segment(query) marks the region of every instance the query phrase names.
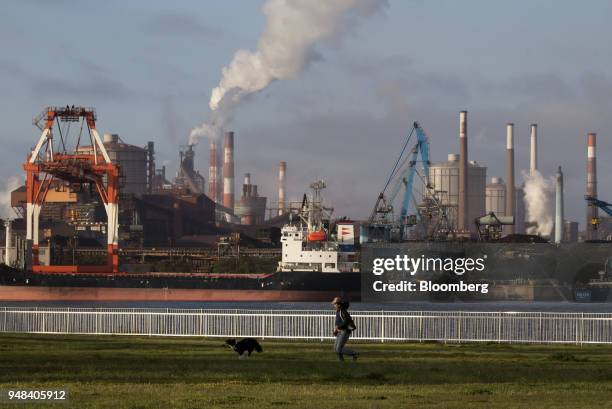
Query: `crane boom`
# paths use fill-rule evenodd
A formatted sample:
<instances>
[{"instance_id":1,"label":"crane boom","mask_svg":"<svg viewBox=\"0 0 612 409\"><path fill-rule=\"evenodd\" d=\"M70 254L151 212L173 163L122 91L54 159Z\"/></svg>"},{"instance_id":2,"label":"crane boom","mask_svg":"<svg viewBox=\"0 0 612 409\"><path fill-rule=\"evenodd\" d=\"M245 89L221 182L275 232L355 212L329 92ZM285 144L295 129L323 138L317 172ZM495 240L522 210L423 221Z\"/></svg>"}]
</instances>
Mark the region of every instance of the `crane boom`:
<instances>
[{"instance_id":1,"label":"crane boom","mask_svg":"<svg viewBox=\"0 0 612 409\"><path fill-rule=\"evenodd\" d=\"M429 187L429 167L430 163L429 156L429 142L427 136L424 131L420 126L418 122L414 122L414 128L417 138L417 142L413 148L412 152L412 156L406 171L405 182L406 187L402 203L400 216L402 221L405 219L408 213L409 204L412 199L412 201L415 209L417 209L417 204L413 193L414 179L416 171L416 165L419 153L420 153L423 169L424 179L426 183L426 187ZM417 211L417 213L417 219L419 216Z\"/></svg>"},{"instance_id":2,"label":"crane boom","mask_svg":"<svg viewBox=\"0 0 612 409\"><path fill-rule=\"evenodd\" d=\"M603 210L604 212L610 216L612 216L612 204L598 199L594 197L590 196L585 196L585 200L592 206L595 206Z\"/></svg>"}]
</instances>

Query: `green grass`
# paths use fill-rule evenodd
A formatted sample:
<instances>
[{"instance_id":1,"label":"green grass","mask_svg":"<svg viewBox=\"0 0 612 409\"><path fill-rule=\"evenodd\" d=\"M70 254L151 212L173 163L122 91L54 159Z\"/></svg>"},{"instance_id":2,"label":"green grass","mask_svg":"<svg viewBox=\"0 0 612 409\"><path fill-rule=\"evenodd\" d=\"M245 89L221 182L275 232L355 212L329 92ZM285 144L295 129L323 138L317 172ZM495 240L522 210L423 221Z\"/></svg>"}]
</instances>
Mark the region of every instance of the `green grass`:
<instances>
[{"instance_id":1,"label":"green grass","mask_svg":"<svg viewBox=\"0 0 612 409\"><path fill-rule=\"evenodd\" d=\"M17 388L67 388L71 394L69 404L4 405L5 407L152 408L415 408L540 408L612 408L612 346L518 345L488 344L469 345L419 344L351 344L362 353L359 361L336 362L331 343L310 343L262 341L265 353L240 361L234 353L221 347L222 340L191 338L58 336L0 334L0 389Z\"/></svg>"}]
</instances>

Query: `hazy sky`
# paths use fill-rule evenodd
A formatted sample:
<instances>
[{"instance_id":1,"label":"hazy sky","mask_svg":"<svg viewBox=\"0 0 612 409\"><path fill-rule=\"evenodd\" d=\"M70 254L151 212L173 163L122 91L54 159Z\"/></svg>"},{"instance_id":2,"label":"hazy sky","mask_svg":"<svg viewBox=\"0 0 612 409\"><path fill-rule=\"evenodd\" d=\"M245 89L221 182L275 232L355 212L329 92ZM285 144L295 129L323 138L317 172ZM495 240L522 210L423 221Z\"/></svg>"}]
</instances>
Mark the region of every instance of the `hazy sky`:
<instances>
[{"instance_id":1,"label":"hazy sky","mask_svg":"<svg viewBox=\"0 0 612 409\"><path fill-rule=\"evenodd\" d=\"M358 24L342 37L316 47L321 57L299 79L275 83L239 108L235 118L237 191L244 172L251 172L262 193L275 200L277 163L282 159L288 161L289 196L297 199L311 180L324 177L329 185L327 196L337 215L364 217L369 213L413 121L419 120L431 139L433 162L445 160L448 153L458 152L458 111L469 110L470 157L487 167L487 176L505 176L505 123L515 122L517 171L528 167L529 123L539 123L540 170L551 177L559 164L565 168L567 216L584 224L586 133L598 132L599 197L612 202L612 165L606 158L612 158L612 72L611 25L612 1L583 2L551 0L511 1L390 1L384 11ZM0 139L3 144L0 176L22 176L21 162L40 134L30 121L47 105L81 105L97 107L100 131L119 133L126 142L143 146L148 140L156 141L158 165L167 160L170 170L176 167L179 145L187 143L190 129L207 119L210 92L220 79L221 70L239 48L253 49L265 23L261 10L262 1L117 1L23 0L4 3L0 19ZM207 176L207 143L197 146L196 166Z\"/></svg>"}]
</instances>

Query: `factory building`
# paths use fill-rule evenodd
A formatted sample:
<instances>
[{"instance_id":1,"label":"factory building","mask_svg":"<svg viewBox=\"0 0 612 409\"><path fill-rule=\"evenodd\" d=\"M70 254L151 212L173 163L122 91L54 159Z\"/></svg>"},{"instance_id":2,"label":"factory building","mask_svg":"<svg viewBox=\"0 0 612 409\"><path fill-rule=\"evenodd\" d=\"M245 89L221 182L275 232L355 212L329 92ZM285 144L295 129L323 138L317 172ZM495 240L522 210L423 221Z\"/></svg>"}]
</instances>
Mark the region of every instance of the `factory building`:
<instances>
[{"instance_id":1,"label":"factory building","mask_svg":"<svg viewBox=\"0 0 612 409\"><path fill-rule=\"evenodd\" d=\"M176 245L178 240L185 236L208 235L214 232L215 204L204 194L194 195L153 194L144 195L136 200L135 206L142 231L142 245L147 246L171 246Z\"/></svg>"},{"instance_id":2,"label":"factory building","mask_svg":"<svg viewBox=\"0 0 612 409\"><path fill-rule=\"evenodd\" d=\"M175 180L175 184L177 188L197 194L204 193L205 191L205 179L195 168L195 152L193 149L193 145L188 145L186 149L179 151L179 166Z\"/></svg>"},{"instance_id":3,"label":"factory building","mask_svg":"<svg viewBox=\"0 0 612 409\"><path fill-rule=\"evenodd\" d=\"M434 191L442 205L449 206L448 218L451 225L456 227L458 222L458 216L457 209L459 202L459 168L460 162L458 154L449 154L447 162L436 164L432 164L429 169L429 178ZM468 221L468 229L475 230L474 220L485 213L486 202L485 197L486 175L486 167L482 167L475 161L468 161L468 190L467 199L468 209L467 213Z\"/></svg>"},{"instance_id":4,"label":"factory building","mask_svg":"<svg viewBox=\"0 0 612 409\"><path fill-rule=\"evenodd\" d=\"M248 172L245 176L242 188L242 195L239 202L235 203L235 215L240 218L241 225L251 225L262 224L265 218L266 204L267 198L258 196L257 185L251 184L251 176Z\"/></svg>"}]
</instances>

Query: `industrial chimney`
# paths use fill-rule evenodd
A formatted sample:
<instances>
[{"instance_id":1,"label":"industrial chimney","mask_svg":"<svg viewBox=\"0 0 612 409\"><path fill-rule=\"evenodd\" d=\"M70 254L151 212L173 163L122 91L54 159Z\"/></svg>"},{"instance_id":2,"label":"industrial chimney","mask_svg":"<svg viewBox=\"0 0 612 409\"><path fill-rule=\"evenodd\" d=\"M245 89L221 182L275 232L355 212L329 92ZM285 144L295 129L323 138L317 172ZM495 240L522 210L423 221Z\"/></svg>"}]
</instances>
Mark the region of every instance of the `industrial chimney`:
<instances>
[{"instance_id":1,"label":"industrial chimney","mask_svg":"<svg viewBox=\"0 0 612 409\"><path fill-rule=\"evenodd\" d=\"M233 211L234 209L234 132L226 132L224 136L224 149L223 182L223 206Z\"/></svg>"},{"instance_id":2,"label":"industrial chimney","mask_svg":"<svg viewBox=\"0 0 612 409\"><path fill-rule=\"evenodd\" d=\"M514 162L514 123L507 123L507 161L506 184L506 216L515 216L515 195ZM507 226L508 234L515 234L515 224Z\"/></svg>"},{"instance_id":3,"label":"industrial chimney","mask_svg":"<svg viewBox=\"0 0 612 409\"><path fill-rule=\"evenodd\" d=\"M244 177L243 186L243 197L250 197L252 192L251 191L252 187L251 182L251 174L249 173L245 173Z\"/></svg>"},{"instance_id":4,"label":"industrial chimney","mask_svg":"<svg viewBox=\"0 0 612 409\"><path fill-rule=\"evenodd\" d=\"M563 199L563 175L562 170L560 165L556 175L556 186L555 227L555 243L559 244L562 241L563 235L564 204Z\"/></svg>"},{"instance_id":5,"label":"industrial chimney","mask_svg":"<svg viewBox=\"0 0 612 409\"><path fill-rule=\"evenodd\" d=\"M217 187L218 179L218 153L217 142L215 139L211 139L210 142L209 170L209 183L208 195L216 204L219 200L218 193L218 185Z\"/></svg>"},{"instance_id":6,"label":"industrial chimney","mask_svg":"<svg viewBox=\"0 0 612 409\"><path fill-rule=\"evenodd\" d=\"M538 162L537 164L538 159L537 144L537 124L531 124L531 136L530 141L531 139L530 154L530 175L533 176L538 167Z\"/></svg>"},{"instance_id":7,"label":"industrial chimney","mask_svg":"<svg viewBox=\"0 0 612 409\"><path fill-rule=\"evenodd\" d=\"M597 198L597 179L596 156L596 133L589 133L587 139L587 178L586 195L590 197ZM597 239L596 226L592 223L594 219L597 219L598 215L598 208L587 203L586 216L586 238L589 240Z\"/></svg>"},{"instance_id":8,"label":"industrial chimney","mask_svg":"<svg viewBox=\"0 0 612 409\"><path fill-rule=\"evenodd\" d=\"M458 224L457 226L459 231L465 231L469 229L468 220L468 157L467 126L467 111L460 111L460 130L459 134L460 140L460 151L459 174L459 187L458 210Z\"/></svg>"},{"instance_id":9,"label":"industrial chimney","mask_svg":"<svg viewBox=\"0 0 612 409\"><path fill-rule=\"evenodd\" d=\"M286 162L281 161L279 165L278 184L278 216L282 216L285 212L286 203L285 198L286 183L285 179L286 175Z\"/></svg>"},{"instance_id":10,"label":"industrial chimney","mask_svg":"<svg viewBox=\"0 0 612 409\"><path fill-rule=\"evenodd\" d=\"M5 265L10 266L11 264L10 252L12 235L11 223L12 223L10 219L6 218L4 222L5 228L5 254L4 261Z\"/></svg>"}]
</instances>

